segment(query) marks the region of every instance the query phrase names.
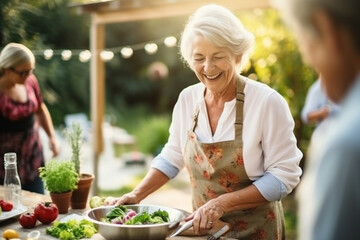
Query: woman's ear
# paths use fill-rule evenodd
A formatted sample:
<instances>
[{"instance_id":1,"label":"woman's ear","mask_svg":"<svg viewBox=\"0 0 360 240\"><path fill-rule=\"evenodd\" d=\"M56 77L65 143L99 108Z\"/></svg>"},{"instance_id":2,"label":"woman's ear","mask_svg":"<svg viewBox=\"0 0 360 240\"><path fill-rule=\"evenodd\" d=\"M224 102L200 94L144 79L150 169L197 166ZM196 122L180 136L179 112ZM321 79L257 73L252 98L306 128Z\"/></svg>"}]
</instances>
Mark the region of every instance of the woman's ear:
<instances>
[{"instance_id":1,"label":"woman's ear","mask_svg":"<svg viewBox=\"0 0 360 240\"><path fill-rule=\"evenodd\" d=\"M236 59L236 64L240 64L242 59L242 55L240 55L236 56L236 57L235 61Z\"/></svg>"}]
</instances>

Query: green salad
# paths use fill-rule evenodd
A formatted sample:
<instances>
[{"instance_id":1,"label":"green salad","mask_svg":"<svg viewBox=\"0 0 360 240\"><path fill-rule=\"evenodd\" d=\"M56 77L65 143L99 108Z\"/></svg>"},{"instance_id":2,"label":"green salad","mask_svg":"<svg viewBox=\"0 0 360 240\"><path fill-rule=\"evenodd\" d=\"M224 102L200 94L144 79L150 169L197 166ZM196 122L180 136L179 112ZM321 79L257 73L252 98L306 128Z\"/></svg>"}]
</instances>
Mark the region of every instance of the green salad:
<instances>
[{"instance_id":1,"label":"green salad","mask_svg":"<svg viewBox=\"0 0 360 240\"><path fill-rule=\"evenodd\" d=\"M106 214L106 217L101 219L102 222L104 222L116 224L135 225L148 224L154 224L165 223L170 221L168 212L160 209L150 214L146 212L138 213L135 212L135 211L124 206L115 206L111 211Z\"/></svg>"},{"instance_id":2,"label":"green salad","mask_svg":"<svg viewBox=\"0 0 360 240\"><path fill-rule=\"evenodd\" d=\"M84 219L82 220L71 219L70 221L64 222L54 221L52 225L52 226L46 228L46 234L53 236L62 240L76 240L86 238L91 238L97 231L93 223L89 221Z\"/></svg>"}]
</instances>

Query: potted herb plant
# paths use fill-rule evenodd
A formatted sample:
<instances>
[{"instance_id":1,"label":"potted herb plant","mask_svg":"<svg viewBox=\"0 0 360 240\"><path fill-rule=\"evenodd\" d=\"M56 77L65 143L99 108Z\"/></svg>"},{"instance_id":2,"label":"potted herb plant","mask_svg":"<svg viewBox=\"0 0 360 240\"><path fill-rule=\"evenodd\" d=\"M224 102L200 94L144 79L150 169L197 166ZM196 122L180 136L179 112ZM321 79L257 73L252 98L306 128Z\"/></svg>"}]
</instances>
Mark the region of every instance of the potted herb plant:
<instances>
[{"instance_id":1,"label":"potted herb plant","mask_svg":"<svg viewBox=\"0 0 360 240\"><path fill-rule=\"evenodd\" d=\"M39 167L39 175L42 179L44 183L45 187L50 193L51 198L53 202L57 205L60 213L67 213L70 205L70 201L73 190L77 188L78 176L74 166L73 162L69 160L59 160L53 159L47 162L46 162L44 167Z\"/></svg>"},{"instance_id":2,"label":"potted herb plant","mask_svg":"<svg viewBox=\"0 0 360 240\"><path fill-rule=\"evenodd\" d=\"M67 130L66 129L65 134L71 146L72 152L71 159L79 176L79 180L77 184L77 189L73 191L71 199L71 209L82 209L86 208L87 201L92 182L93 182L94 176L93 174L85 173L80 173L80 166L81 164L80 159L81 149L83 142L82 128L79 123L73 121L71 131Z\"/></svg>"}]
</instances>

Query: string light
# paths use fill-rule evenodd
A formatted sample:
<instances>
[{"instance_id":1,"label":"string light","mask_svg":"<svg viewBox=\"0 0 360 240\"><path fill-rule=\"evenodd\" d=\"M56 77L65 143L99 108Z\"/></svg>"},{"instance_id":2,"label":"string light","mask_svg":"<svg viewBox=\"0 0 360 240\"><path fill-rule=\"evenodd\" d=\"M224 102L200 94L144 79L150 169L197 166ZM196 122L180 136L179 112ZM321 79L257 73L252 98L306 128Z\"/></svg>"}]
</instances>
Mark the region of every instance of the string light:
<instances>
[{"instance_id":1,"label":"string light","mask_svg":"<svg viewBox=\"0 0 360 240\"><path fill-rule=\"evenodd\" d=\"M69 50L63 50L61 54L62 59L65 61L71 60L70 59L72 55L72 52Z\"/></svg>"},{"instance_id":2,"label":"string light","mask_svg":"<svg viewBox=\"0 0 360 240\"><path fill-rule=\"evenodd\" d=\"M112 60L114 57L115 53L120 53L121 57L125 59L131 58L136 50L144 50L147 54L151 55L155 54L158 50L158 45L163 44L167 47L172 47L176 46L177 40L176 36L169 36L167 37L148 42L140 43L135 44L126 46L122 46L111 48L107 48L100 51L92 52L90 50L82 49L72 49L74 50L66 49L57 49L33 50L34 56L43 56L45 60L49 60L53 58L53 56L60 55L63 61L69 61L72 56L78 56L79 61L84 63L90 61L91 57L99 54L101 59L105 62Z\"/></svg>"},{"instance_id":3,"label":"string light","mask_svg":"<svg viewBox=\"0 0 360 240\"><path fill-rule=\"evenodd\" d=\"M52 58L53 54L53 50L51 49L46 49L44 52L44 57L46 60L50 60Z\"/></svg>"},{"instance_id":4,"label":"string light","mask_svg":"<svg viewBox=\"0 0 360 240\"><path fill-rule=\"evenodd\" d=\"M157 52L158 48L157 44L153 43L147 43L144 48L147 53L151 55L155 54Z\"/></svg>"},{"instance_id":5,"label":"string light","mask_svg":"<svg viewBox=\"0 0 360 240\"><path fill-rule=\"evenodd\" d=\"M112 58L113 60L114 54L112 51L107 50L103 50L102 52L101 50L100 57L101 59L106 62L111 60Z\"/></svg>"},{"instance_id":6,"label":"string light","mask_svg":"<svg viewBox=\"0 0 360 240\"><path fill-rule=\"evenodd\" d=\"M89 50L83 50L85 51L81 51L79 55L79 61L82 62L88 62L90 59L92 54L91 53Z\"/></svg>"},{"instance_id":7,"label":"string light","mask_svg":"<svg viewBox=\"0 0 360 240\"><path fill-rule=\"evenodd\" d=\"M122 48L120 52L121 52L122 57L126 59L130 58L133 54L133 49L130 47L126 47Z\"/></svg>"},{"instance_id":8,"label":"string light","mask_svg":"<svg viewBox=\"0 0 360 240\"><path fill-rule=\"evenodd\" d=\"M168 47L172 47L176 46L177 40L175 37L171 36L167 37L164 39L164 44Z\"/></svg>"}]
</instances>

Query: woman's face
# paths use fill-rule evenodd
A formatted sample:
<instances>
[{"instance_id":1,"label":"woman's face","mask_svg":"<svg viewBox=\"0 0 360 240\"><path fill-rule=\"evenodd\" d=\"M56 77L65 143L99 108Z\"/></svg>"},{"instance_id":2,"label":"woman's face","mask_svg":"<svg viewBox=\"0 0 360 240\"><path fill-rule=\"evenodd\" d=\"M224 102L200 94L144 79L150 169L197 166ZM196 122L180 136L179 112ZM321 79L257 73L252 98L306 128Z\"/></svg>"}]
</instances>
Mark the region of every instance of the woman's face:
<instances>
[{"instance_id":1,"label":"woman's face","mask_svg":"<svg viewBox=\"0 0 360 240\"><path fill-rule=\"evenodd\" d=\"M33 69L33 65L29 62L22 64L15 67L12 67L8 69L11 75L10 76L11 79L14 84L24 84L27 78L30 74L32 74Z\"/></svg>"},{"instance_id":2,"label":"woman's face","mask_svg":"<svg viewBox=\"0 0 360 240\"><path fill-rule=\"evenodd\" d=\"M235 82L236 67L240 63L241 57L236 57L226 48L222 47L218 47L214 45L202 36L200 35L194 38L193 45L193 50L191 60L191 66L199 80L205 85L208 90L215 92L223 92L230 86L234 86L230 84Z\"/></svg>"},{"instance_id":3,"label":"woman's face","mask_svg":"<svg viewBox=\"0 0 360 240\"><path fill-rule=\"evenodd\" d=\"M325 92L330 99L335 102L340 102L346 93L346 82L351 81L353 77L351 71L349 71L349 66L348 62L350 59L344 50L343 46L348 45L343 43L343 32L336 27L328 17L329 16L320 13L316 13L314 18L317 23L319 35L312 34L307 31L302 26L298 25L295 30L299 44L300 51L304 57L305 61L321 74L321 76Z\"/></svg>"}]
</instances>

